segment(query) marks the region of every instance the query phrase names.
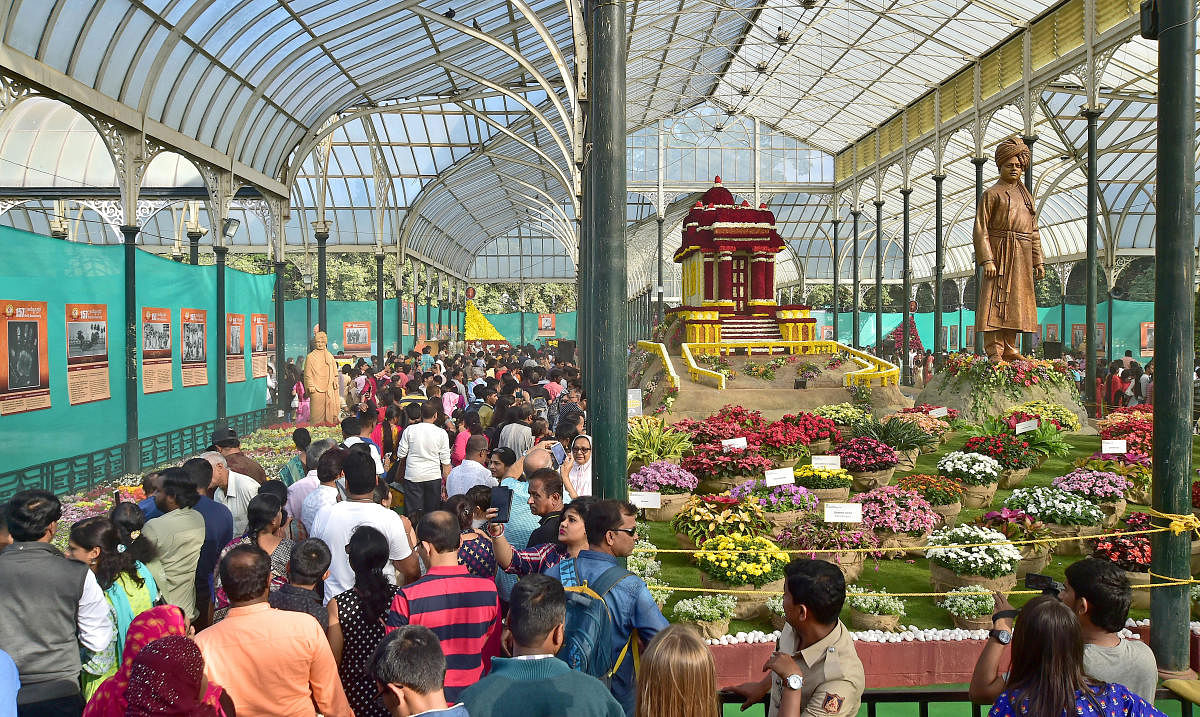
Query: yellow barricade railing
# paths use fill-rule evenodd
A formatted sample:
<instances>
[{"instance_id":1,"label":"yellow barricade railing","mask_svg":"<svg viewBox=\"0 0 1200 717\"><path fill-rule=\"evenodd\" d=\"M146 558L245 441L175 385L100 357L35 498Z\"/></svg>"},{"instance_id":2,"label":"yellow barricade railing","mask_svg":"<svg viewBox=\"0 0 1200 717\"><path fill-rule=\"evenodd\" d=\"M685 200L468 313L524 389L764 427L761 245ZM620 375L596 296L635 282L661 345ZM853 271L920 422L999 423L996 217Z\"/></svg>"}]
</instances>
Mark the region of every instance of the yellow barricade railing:
<instances>
[{"instance_id":1,"label":"yellow barricade railing","mask_svg":"<svg viewBox=\"0 0 1200 717\"><path fill-rule=\"evenodd\" d=\"M657 356L663 364L666 376L671 387L678 389L681 386L679 377L676 373L668 356L665 344L640 340L636 343L639 348Z\"/></svg>"},{"instance_id":2,"label":"yellow barricade railing","mask_svg":"<svg viewBox=\"0 0 1200 717\"><path fill-rule=\"evenodd\" d=\"M720 389L725 387L725 376L703 368L694 363L693 353L713 355L728 355L743 348L750 356L757 349L769 354L780 348L793 355L829 354L840 352L846 353L862 368L844 375L843 386L878 386L899 385L899 367L887 361L835 341L816 340L811 341L755 341L708 343L683 343L682 348L684 357L688 364L689 375L699 383L698 376L720 376Z\"/></svg>"},{"instance_id":3,"label":"yellow barricade railing","mask_svg":"<svg viewBox=\"0 0 1200 717\"><path fill-rule=\"evenodd\" d=\"M681 345L683 357L688 369L689 376L694 382L702 383L701 378L709 379L707 381L716 388L724 390L726 386L726 378L723 374L698 366L692 354L689 344L685 343ZM706 344L706 346L720 346L720 344Z\"/></svg>"}]
</instances>

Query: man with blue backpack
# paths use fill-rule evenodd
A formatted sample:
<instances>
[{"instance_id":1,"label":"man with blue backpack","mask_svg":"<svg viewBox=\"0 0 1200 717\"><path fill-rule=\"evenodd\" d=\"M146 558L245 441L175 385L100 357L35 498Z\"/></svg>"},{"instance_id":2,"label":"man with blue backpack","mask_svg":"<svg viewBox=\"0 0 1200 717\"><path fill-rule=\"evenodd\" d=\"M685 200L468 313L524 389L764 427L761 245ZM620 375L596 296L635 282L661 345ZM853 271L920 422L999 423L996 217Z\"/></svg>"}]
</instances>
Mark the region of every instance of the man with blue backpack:
<instances>
[{"instance_id":1,"label":"man with blue backpack","mask_svg":"<svg viewBox=\"0 0 1200 717\"><path fill-rule=\"evenodd\" d=\"M550 577L559 579L567 592L566 635L559 656L571 666L608 682L611 691L628 716L633 714L636 690L636 670L641 650L668 622L653 599L644 581L623 568L617 559L632 555L637 536L636 509L632 504L602 499L591 506L584 519L589 548L580 552L577 558L567 558L546 572Z\"/></svg>"}]
</instances>

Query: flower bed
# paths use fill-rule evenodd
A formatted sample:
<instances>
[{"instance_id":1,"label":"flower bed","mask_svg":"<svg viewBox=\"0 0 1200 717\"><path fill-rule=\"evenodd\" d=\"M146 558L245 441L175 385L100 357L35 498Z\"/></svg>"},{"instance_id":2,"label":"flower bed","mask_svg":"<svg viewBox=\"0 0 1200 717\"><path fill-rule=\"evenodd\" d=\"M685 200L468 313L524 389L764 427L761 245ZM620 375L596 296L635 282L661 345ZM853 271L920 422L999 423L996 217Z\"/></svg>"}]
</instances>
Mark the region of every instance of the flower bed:
<instances>
[{"instance_id":1,"label":"flower bed","mask_svg":"<svg viewBox=\"0 0 1200 717\"><path fill-rule=\"evenodd\" d=\"M768 424L759 411L748 410L740 406L729 404L701 421L686 418L674 423L672 427L689 435L694 444L710 443L737 437L746 437L751 444L758 444L758 433Z\"/></svg>"},{"instance_id":2,"label":"flower bed","mask_svg":"<svg viewBox=\"0 0 1200 717\"><path fill-rule=\"evenodd\" d=\"M800 427L781 421L776 421L766 426L760 434L761 440L760 452L766 457L776 461L782 466L794 466L800 459L809 456L809 451L806 446L805 433Z\"/></svg>"},{"instance_id":3,"label":"flower bed","mask_svg":"<svg viewBox=\"0 0 1200 717\"><path fill-rule=\"evenodd\" d=\"M1023 397L1022 389L1030 386L1056 387L1077 396L1077 391L1070 367L1062 360L1047 361L1030 359L993 363L985 356L962 354L951 354L943 369L950 379L953 386L961 389L964 382L970 384L972 407L974 414L981 415L987 414L992 395L1000 392L1015 401Z\"/></svg>"},{"instance_id":4,"label":"flower bed","mask_svg":"<svg viewBox=\"0 0 1200 717\"><path fill-rule=\"evenodd\" d=\"M718 442L694 446L692 454L684 458L681 464L683 468L693 473L700 481L717 481L722 489L728 489L748 476L757 476L775 467L772 460L760 454L757 446L751 446L745 449L734 449L726 451Z\"/></svg>"},{"instance_id":5,"label":"flower bed","mask_svg":"<svg viewBox=\"0 0 1200 717\"><path fill-rule=\"evenodd\" d=\"M806 551L801 556L824 560L838 565L848 585L858 579L861 574L866 556L864 550L878 548L879 542L874 532L862 529L852 524L832 524L823 522L817 514L808 513L790 527L779 531L776 538L779 545L788 550Z\"/></svg>"},{"instance_id":6,"label":"flower bed","mask_svg":"<svg viewBox=\"0 0 1200 717\"><path fill-rule=\"evenodd\" d=\"M1153 453L1153 413L1149 407L1139 406L1118 409L1098 422L1097 426L1102 439L1126 440L1127 451L1149 455Z\"/></svg>"},{"instance_id":7,"label":"flower bed","mask_svg":"<svg viewBox=\"0 0 1200 717\"><path fill-rule=\"evenodd\" d=\"M1034 400L1010 407L1003 415L1007 418L1019 413L1040 418L1044 421L1052 421L1058 430L1075 431L1081 430L1081 423L1079 418L1074 412L1060 404L1043 400Z\"/></svg>"},{"instance_id":8,"label":"flower bed","mask_svg":"<svg viewBox=\"0 0 1200 717\"><path fill-rule=\"evenodd\" d=\"M919 404L909 408L903 408L898 412L906 414L927 414L931 411L941 408L946 408L947 414L945 421L953 421L958 419L960 415L960 411L954 408L933 406L929 404Z\"/></svg>"}]
</instances>

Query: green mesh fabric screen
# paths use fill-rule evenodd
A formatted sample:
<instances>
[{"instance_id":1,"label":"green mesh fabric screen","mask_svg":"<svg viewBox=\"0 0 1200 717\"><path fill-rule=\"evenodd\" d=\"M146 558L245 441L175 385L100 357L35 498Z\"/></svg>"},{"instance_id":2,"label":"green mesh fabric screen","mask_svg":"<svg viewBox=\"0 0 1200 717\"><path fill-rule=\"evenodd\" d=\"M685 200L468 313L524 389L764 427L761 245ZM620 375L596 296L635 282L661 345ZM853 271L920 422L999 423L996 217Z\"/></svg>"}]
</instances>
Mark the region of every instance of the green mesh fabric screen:
<instances>
[{"instance_id":1,"label":"green mesh fabric screen","mask_svg":"<svg viewBox=\"0 0 1200 717\"><path fill-rule=\"evenodd\" d=\"M0 431L5 438L0 449L4 470L13 470L103 449L124 443L126 430L125 381L125 353L126 347L123 246L91 246L0 227L0 304L6 300L46 301L48 305L47 337L51 408L0 416ZM143 391L140 313L133 334L138 344L138 403L139 437L147 437L215 419L217 362L224 359L224 319L215 315L215 266L192 267L138 250L135 260L138 311L144 306L170 310L171 390L148 394ZM70 405L67 388L66 303L106 304L110 399ZM207 310L207 385L184 388L181 375L181 314L182 308ZM272 314L273 275L256 276L226 269L227 312L245 314L248 328L250 313ZM249 345L246 341L246 382L227 386L227 414L235 415L263 408L266 403L266 379L252 379Z\"/></svg>"}]
</instances>

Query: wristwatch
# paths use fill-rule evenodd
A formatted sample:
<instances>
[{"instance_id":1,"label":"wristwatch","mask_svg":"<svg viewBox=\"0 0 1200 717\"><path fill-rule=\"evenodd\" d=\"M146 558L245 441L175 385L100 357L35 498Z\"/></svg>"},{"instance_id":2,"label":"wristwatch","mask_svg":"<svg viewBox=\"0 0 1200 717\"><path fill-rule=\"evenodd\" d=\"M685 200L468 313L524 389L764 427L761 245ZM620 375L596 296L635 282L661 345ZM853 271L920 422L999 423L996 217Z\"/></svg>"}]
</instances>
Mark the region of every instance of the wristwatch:
<instances>
[{"instance_id":1,"label":"wristwatch","mask_svg":"<svg viewBox=\"0 0 1200 717\"><path fill-rule=\"evenodd\" d=\"M1012 632L1006 630L993 629L989 631L989 637L994 638L1002 645L1007 645L1011 642L1012 636Z\"/></svg>"},{"instance_id":2,"label":"wristwatch","mask_svg":"<svg viewBox=\"0 0 1200 717\"><path fill-rule=\"evenodd\" d=\"M788 676L784 682L785 686L789 689L795 691L801 690L803 682L802 676L799 674L793 674Z\"/></svg>"}]
</instances>

